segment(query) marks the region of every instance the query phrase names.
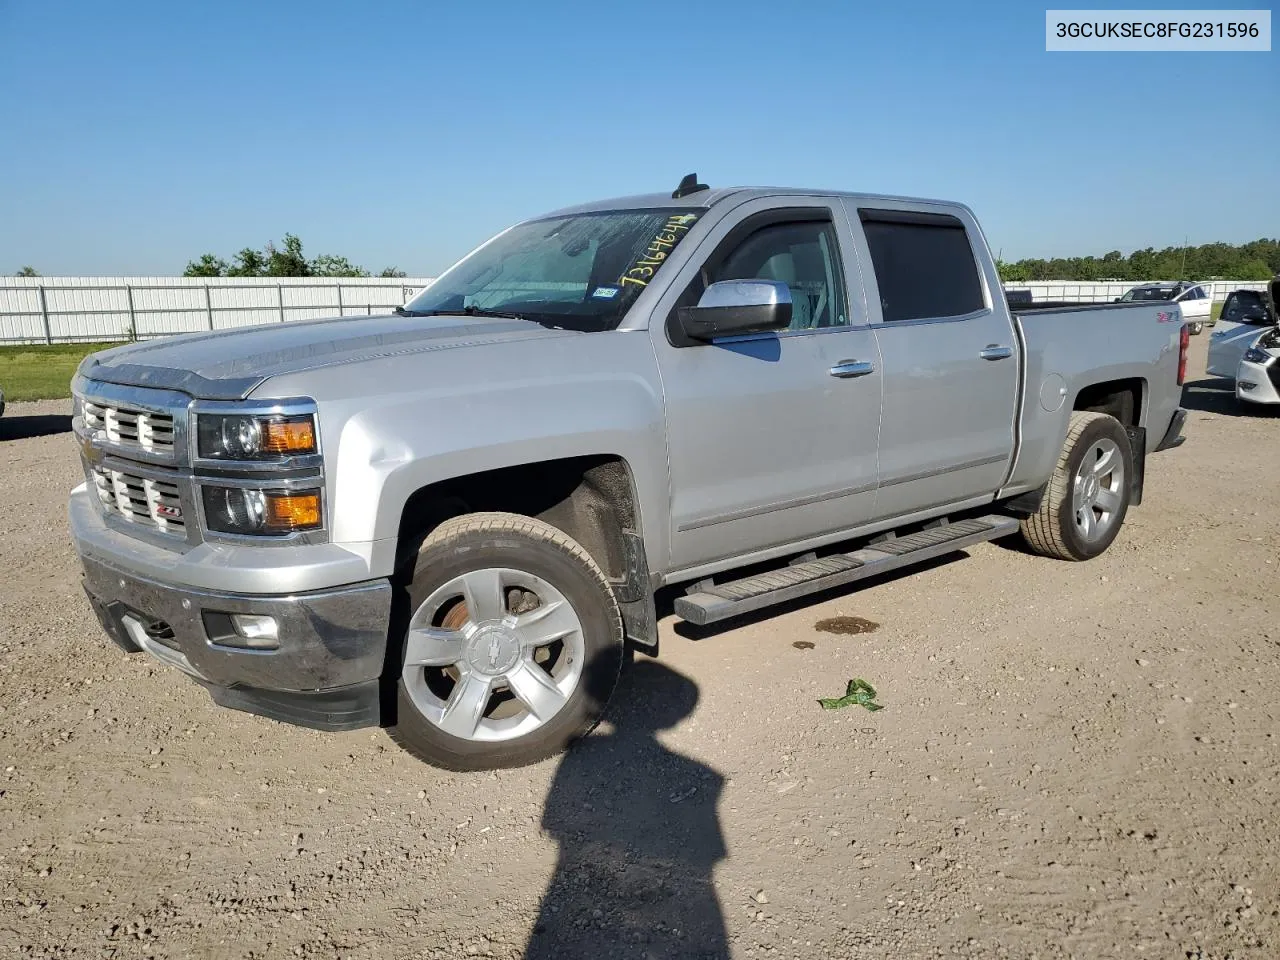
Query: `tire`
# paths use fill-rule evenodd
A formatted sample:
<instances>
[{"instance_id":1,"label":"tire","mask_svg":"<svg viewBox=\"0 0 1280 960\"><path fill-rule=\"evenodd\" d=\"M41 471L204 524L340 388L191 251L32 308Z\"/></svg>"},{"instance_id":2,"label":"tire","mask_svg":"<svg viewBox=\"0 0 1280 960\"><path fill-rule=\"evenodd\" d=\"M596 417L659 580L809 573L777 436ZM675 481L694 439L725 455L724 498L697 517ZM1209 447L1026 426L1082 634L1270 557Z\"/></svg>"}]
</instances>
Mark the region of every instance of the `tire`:
<instances>
[{"instance_id":1,"label":"tire","mask_svg":"<svg viewBox=\"0 0 1280 960\"><path fill-rule=\"evenodd\" d=\"M1197 321L1189 324L1189 333L1192 335L1200 335L1203 331L1205 323Z\"/></svg>"},{"instance_id":2,"label":"tire","mask_svg":"<svg viewBox=\"0 0 1280 960\"><path fill-rule=\"evenodd\" d=\"M395 721L387 733L404 749L432 766L461 771L524 766L561 752L597 724L616 685L624 659L623 628L618 606L604 573L581 545L558 529L533 518L503 513L473 513L445 521L423 541L401 595L389 672L395 673ZM540 647L532 641L553 637Z\"/></svg>"},{"instance_id":3,"label":"tire","mask_svg":"<svg viewBox=\"0 0 1280 960\"><path fill-rule=\"evenodd\" d=\"M1063 449L1038 511L1021 521L1021 534L1031 549L1044 556L1073 561L1088 560L1104 552L1118 536L1130 502L1130 480L1134 471L1133 456L1127 433L1118 420L1106 414L1079 411L1072 413ZM1107 473L1099 474L1098 469L1108 469L1099 456L1099 451L1109 451L1116 464ZM1096 486L1089 485L1087 475L1095 476ZM1083 508L1077 512L1077 504L1087 505L1088 518ZM1076 500L1078 487L1081 500Z\"/></svg>"}]
</instances>

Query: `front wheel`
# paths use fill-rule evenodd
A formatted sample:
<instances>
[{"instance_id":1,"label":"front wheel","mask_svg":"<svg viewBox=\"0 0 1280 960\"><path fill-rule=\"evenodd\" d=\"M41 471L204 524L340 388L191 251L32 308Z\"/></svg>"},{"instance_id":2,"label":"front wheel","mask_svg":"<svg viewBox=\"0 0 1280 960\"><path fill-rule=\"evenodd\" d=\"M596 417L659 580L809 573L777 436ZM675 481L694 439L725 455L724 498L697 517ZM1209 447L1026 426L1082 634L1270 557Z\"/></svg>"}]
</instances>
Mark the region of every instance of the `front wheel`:
<instances>
[{"instance_id":1,"label":"front wheel","mask_svg":"<svg viewBox=\"0 0 1280 960\"><path fill-rule=\"evenodd\" d=\"M387 732L402 748L433 765L456 771L521 766L558 753L597 724L617 681L624 657L623 629L618 608L607 578L583 547L561 531L536 519L501 512L464 515L442 524L421 544L403 602L408 616L396 689L396 722Z\"/></svg>"},{"instance_id":2,"label":"front wheel","mask_svg":"<svg viewBox=\"0 0 1280 960\"><path fill-rule=\"evenodd\" d=\"M1105 551L1118 535L1130 502L1130 482L1134 474L1133 455L1126 430L1114 417L1101 413L1078 411L1072 414L1062 452L1038 511L1021 522L1021 534L1032 549L1045 556L1076 561L1091 559Z\"/></svg>"}]
</instances>

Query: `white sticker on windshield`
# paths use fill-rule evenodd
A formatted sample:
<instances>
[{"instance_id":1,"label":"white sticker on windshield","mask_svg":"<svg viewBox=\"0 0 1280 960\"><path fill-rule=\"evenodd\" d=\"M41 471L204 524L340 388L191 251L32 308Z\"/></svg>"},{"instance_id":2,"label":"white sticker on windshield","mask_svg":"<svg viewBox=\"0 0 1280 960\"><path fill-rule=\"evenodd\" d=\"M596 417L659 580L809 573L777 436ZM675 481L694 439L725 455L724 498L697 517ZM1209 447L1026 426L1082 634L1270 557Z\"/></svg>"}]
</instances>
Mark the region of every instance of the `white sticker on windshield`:
<instances>
[{"instance_id":1,"label":"white sticker on windshield","mask_svg":"<svg viewBox=\"0 0 1280 960\"><path fill-rule=\"evenodd\" d=\"M592 294L592 298L611 299L617 295L619 288L615 286L602 286L596 288Z\"/></svg>"}]
</instances>

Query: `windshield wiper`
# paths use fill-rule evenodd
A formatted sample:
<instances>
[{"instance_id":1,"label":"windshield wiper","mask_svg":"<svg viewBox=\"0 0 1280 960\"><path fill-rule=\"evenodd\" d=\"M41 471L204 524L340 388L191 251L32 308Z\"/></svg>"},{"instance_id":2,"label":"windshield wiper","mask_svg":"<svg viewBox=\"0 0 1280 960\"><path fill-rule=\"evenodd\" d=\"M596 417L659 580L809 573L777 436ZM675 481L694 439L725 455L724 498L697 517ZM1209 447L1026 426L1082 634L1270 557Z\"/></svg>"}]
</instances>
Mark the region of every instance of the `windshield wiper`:
<instances>
[{"instance_id":1,"label":"windshield wiper","mask_svg":"<svg viewBox=\"0 0 1280 960\"><path fill-rule=\"evenodd\" d=\"M522 315L508 311L492 310L471 305L457 310L409 310L403 307L396 307L395 314L403 316L419 316L423 317L438 316L471 316L525 320L530 319Z\"/></svg>"},{"instance_id":2,"label":"windshield wiper","mask_svg":"<svg viewBox=\"0 0 1280 960\"><path fill-rule=\"evenodd\" d=\"M522 315L508 311L494 310L472 306L463 307L461 313L468 316L475 316L523 320L528 319Z\"/></svg>"}]
</instances>

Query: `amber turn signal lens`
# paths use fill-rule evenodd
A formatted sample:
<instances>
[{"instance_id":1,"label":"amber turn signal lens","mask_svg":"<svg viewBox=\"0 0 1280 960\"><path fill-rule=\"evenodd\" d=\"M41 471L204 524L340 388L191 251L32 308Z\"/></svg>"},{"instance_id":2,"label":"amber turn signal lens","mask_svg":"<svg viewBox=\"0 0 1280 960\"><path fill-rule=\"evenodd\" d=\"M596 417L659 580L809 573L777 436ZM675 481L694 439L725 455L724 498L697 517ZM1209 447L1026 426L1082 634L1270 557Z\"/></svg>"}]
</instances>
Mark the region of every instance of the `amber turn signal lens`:
<instances>
[{"instance_id":1,"label":"amber turn signal lens","mask_svg":"<svg viewBox=\"0 0 1280 960\"><path fill-rule=\"evenodd\" d=\"M269 453L295 455L315 453L316 449L314 421L310 416L285 419L273 419L262 422L262 451Z\"/></svg>"},{"instance_id":2,"label":"amber turn signal lens","mask_svg":"<svg viewBox=\"0 0 1280 960\"><path fill-rule=\"evenodd\" d=\"M313 529L321 526L321 509L319 491L284 494L268 493L266 497L266 529L274 533Z\"/></svg>"}]
</instances>

